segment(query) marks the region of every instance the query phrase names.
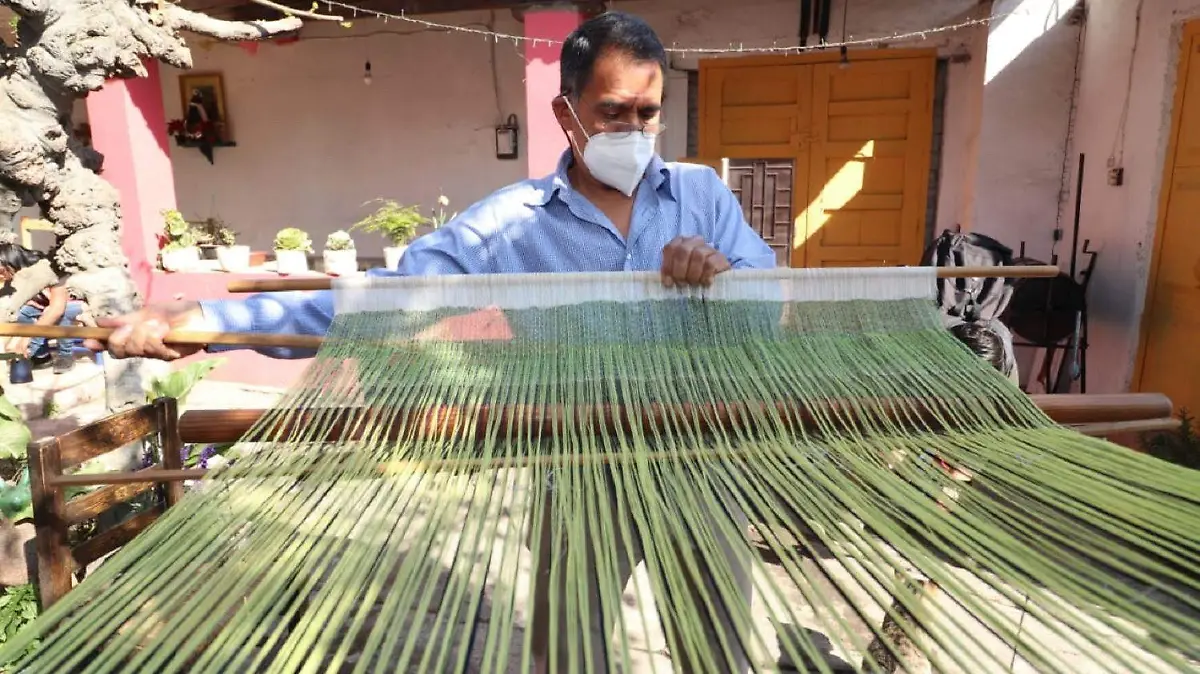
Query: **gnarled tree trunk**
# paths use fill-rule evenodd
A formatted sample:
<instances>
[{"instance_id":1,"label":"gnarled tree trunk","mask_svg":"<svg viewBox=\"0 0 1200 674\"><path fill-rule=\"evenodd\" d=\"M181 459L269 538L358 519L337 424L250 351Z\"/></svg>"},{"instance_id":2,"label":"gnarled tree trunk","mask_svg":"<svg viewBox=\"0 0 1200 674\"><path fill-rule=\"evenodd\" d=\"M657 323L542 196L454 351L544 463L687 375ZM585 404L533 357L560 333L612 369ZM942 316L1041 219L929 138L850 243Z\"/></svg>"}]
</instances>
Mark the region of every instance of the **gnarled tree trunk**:
<instances>
[{"instance_id":1,"label":"gnarled tree trunk","mask_svg":"<svg viewBox=\"0 0 1200 674\"><path fill-rule=\"evenodd\" d=\"M135 310L142 304L121 247L119 194L96 173L103 158L74 138L70 115L75 101L100 88L107 79L145 76L143 58L152 58L179 68L191 67L191 54L179 31L187 31L227 40L254 40L300 29L300 16L336 19L299 12L281 20L243 23L222 21L155 0L0 0L18 16L18 43L11 47L0 42L0 193L14 193L26 205L38 205L45 219L53 223L56 242L52 255L56 265L69 275L68 285L85 296L94 317L117 315ZM144 401L140 362L131 360L114 363L108 377L108 407L115 411ZM31 269L12 284L13 291L0 298L0 320L11 321L15 311L46 285L46 270Z\"/></svg>"}]
</instances>

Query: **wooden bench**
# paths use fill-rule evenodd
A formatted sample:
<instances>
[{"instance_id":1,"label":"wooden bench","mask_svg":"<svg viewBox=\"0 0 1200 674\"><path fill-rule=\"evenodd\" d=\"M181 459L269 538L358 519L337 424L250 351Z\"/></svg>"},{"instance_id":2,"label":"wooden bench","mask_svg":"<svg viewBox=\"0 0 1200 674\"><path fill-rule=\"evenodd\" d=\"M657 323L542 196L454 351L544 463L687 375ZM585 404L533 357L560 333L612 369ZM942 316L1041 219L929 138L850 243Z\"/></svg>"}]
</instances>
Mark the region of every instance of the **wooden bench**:
<instances>
[{"instance_id":1,"label":"wooden bench","mask_svg":"<svg viewBox=\"0 0 1200 674\"><path fill-rule=\"evenodd\" d=\"M30 444L28 454L36 541L38 589L43 611L72 589L72 577L75 572L125 545L183 496L183 483L177 480L148 479L144 482L120 481L67 500L65 492L70 487L96 483L95 475L73 476L66 472L93 458L149 438L158 436L163 458L162 464L135 472L161 473L161 469L182 469L182 461L176 400L162 397L150 404L115 414L59 436ZM72 545L68 539L68 527L100 516L114 507L152 489L159 489L161 497L155 505L112 528Z\"/></svg>"}]
</instances>

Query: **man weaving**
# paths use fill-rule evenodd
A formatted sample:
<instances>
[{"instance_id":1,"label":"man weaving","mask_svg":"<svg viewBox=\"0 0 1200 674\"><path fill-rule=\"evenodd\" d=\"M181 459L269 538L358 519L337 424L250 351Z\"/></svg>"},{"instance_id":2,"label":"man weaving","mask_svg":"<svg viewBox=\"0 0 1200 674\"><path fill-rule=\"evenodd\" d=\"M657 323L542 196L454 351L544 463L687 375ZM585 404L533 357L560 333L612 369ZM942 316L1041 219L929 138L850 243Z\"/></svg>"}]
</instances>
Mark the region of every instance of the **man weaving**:
<instances>
[{"instance_id":1,"label":"man weaving","mask_svg":"<svg viewBox=\"0 0 1200 674\"><path fill-rule=\"evenodd\" d=\"M710 168L663 162L655 153L667 63L666 52L652 29L643 20L615 11L588 20L566 39L561 56L561 94L551 104L570 145L553 175L507 186L477 203L449 224L411 244L396 270L378 270L372 273L407 275L660 271L665 285L708 285L716 275L732 268L770 268L776 263L773 251L745 222L740 204ZM180 358L192 351L162 342L169 329L323 335L334 319L332 292L263 294L236 301L179 302L148 307L133 314L100 322L115 329L106 347L116 357ZM546 602L548 553L540 559L533 620L535 658L550 671L564 671L583 654L568 652L574 625L565 625L565 614L552 615ZM672 653L677 671L747 671L748 661L727 619L718 627L709 626L712 653ZM606 644L615 616L599 614L600 600L589 600L591 641ZM734 516L744 529L744 517L732 501L714 505L714 517ZM612 671L605 648L592 648L592 671ZM282 359L309 355L275 347L262 352ZM752 584L744 572L736 583L748 606ZM640 559L626 559L618 570L626 582ZM545 642L551 621L560 626L557 646ZM749 564L730 559L730 567L745 569ZM725 652L735 652L736 663L728 663ZM548 497L544 517L554 509ZM542 526L547 538L552 527Z\"/></svg>"}]
</instances>

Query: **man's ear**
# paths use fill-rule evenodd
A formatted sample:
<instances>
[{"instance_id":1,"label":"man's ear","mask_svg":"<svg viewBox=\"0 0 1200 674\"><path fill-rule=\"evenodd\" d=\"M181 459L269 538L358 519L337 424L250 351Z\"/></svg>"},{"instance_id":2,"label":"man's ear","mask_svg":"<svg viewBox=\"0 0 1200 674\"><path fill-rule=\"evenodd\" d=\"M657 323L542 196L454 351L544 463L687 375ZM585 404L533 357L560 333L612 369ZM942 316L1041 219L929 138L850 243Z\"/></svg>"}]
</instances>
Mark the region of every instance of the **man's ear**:
<instances>
[{"instance_id":1,"label":"man's ear","mask_svg":"<svg viewBox=\"0 0 1200 674\"><path fill-rule=\"evenodd\" d=\"M557 120L564 131L574 129L576 126L574 119L564 97L560 95L555 97L551 103L552 109Z\"/></svg>"}]
</instances>

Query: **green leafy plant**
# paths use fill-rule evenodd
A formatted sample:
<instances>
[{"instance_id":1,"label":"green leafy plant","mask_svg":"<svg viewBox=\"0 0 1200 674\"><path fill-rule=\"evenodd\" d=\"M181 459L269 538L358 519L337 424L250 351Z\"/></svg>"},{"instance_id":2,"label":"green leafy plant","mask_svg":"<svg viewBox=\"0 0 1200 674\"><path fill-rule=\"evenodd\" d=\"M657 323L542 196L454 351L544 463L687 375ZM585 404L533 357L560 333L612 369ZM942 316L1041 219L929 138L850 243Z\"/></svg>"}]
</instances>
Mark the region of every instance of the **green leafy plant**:
<instances>
[{"instance_id":1,"label":"green leafy plant","mask_svg":"<svg viewBox=\"0 0 1200 674\"><path fill-rule=\"evenodd\" d=\"M292 250L297 251L312 252L312 241L306 232L295 227L283 228L278 232L274 240L274 249L288 251Z\"/></svg>"},{"instance_id":2,"label":"green leafy plant","mask_svg":"<svg viewBox=\"0 0 1200 674\"><path fill-rule=\"evenodd\" d=\"M0 395L0 459L19 460L23 461L26 456L27 447L31 439L31 433L19 409L4 396Z\"/></svg>"},{"instance_id":3,"label":"green leafy plant","mask_svg":"<svg viewBox=\"0 0 1200 674\"><path fill-rule=\"evenodd\" d=\"M196 246L199 240L197 233L191 224L186 221L178 210L169 209L161 212L164 219L164 236L165 242L161 249L167 252Z\"/></svg>"},{"instance_id":4,"label":"green leafy plant","mask_svg":"<svg viewBox=\"0 0 1200 674\"><path fill-rule=\"evenodd\" d=\"M1194 425L1195 418L1186 410L1181 410L1179 429L1175 431L1147 434L1142 437L1142 445L1147 453L1157 458L1189 468L1200 470L1200 438L1197 434Z\"/></svg>"},{"instance_id":5,"label":"green leafy plant","mask_svg":"<svg viewBox=\"0 0 1200 674\"><path fill-rule=\"evenodd\" d=\"M331 251L355 250L355 245L353 240L349 234L343 230L339 230L330 234L327 238L325 244L325 249Z\"/></svg>"},{"instance_id":6,"label":"green leafy plant","mask_svg":"<svg viewBox=\"0 0 1200 674\"><path fill-rule=\"evenodd\" d=\"M231 246L235 244L237 233L226 226L221 219L211 217L193 224L193 231L198 244L203 245Z\"/></svg>"},{"instance_id":7,"label":"green leafy plant","mask_svg":"<svg viewBox=\"0 0 1200 674\"><path fill-rule=\"evenodd\" d=\"M226 362L225 358L210 358L191 363L180 369L172 372L164 376L153 379L149 384L147 392L147 401L151 402L161 397L174 398L179 406L183 406L192 389L212 371Z\"/></svg>"},{"instance_id":8,"label":"green leafy plant","mask_svg":"<svg viewBox=\"0 0 1200 674\"><path fill-rule=\"evenodd\" d=\"M447 217L446 209L449 205L449 198L442 194L438 199L438 209L432 210L433 214L429 220L434 229L438 229L449 221L453 220L458 214L457 211Z\"/></svg>"},{"instance_id":9,"label":"green leafy plant","mask_svg":"<svg viewBox=\"0 0 1200 674\"><path fill-rule=\"evenodd\" d=\"M404 245L414 238L419 227L429 222L416 206L403 206L393 200L376 199L365 203L364 206L371 203L381 203L380 207L374 212L353 225L351 229L380 234L389 240L397 247Z\"/></svg>"},{"instance_id":10,"label":"green leafy plant","mask_svg":"<svg viewBox=\"0 0 1200 674\"><path fill-rule=\"evenodd\" d=\"M0 644L6 643L37 617L39 612L37 595L32 584L25 584L17 586L8 587L0 597ZM39 646L36 640L27 648L26 653L32 652Z\"/></svg>"}]
</instances>

